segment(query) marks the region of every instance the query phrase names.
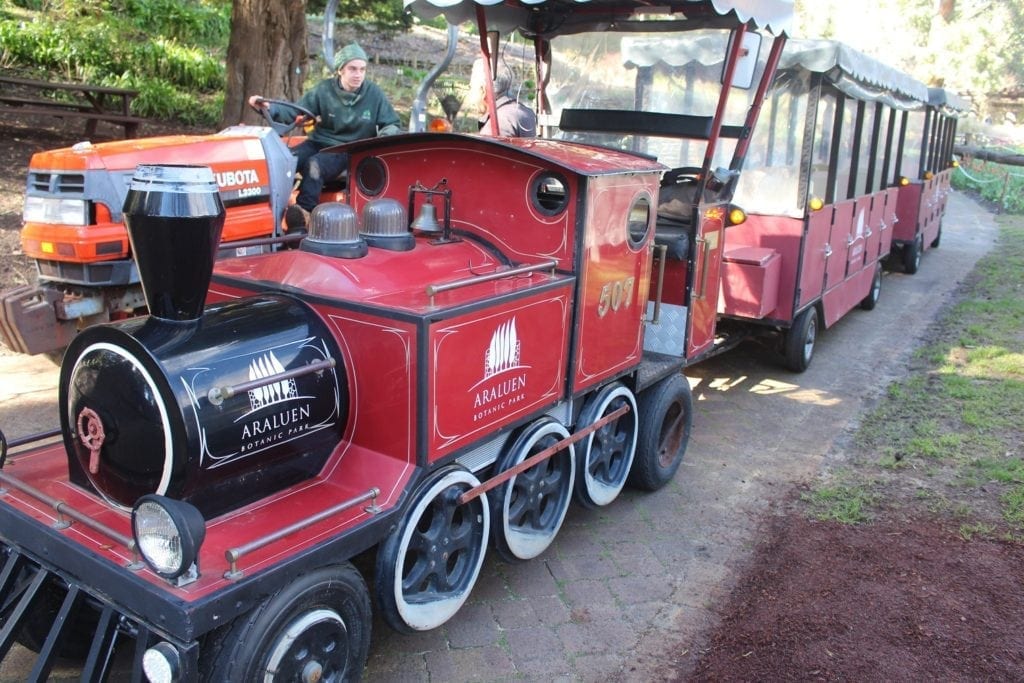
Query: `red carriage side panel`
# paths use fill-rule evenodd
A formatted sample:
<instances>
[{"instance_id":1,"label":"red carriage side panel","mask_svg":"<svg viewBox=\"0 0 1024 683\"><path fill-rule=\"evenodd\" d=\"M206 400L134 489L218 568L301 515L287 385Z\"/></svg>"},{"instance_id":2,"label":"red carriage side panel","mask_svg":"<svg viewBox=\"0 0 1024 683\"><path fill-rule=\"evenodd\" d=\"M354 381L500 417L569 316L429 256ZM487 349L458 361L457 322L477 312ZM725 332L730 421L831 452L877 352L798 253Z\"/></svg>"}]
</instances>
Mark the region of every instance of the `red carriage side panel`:
<instances>
[{"instance_id":1,"label":"red carriage side panel","mask_svg":"<svg viewBox=\"0 0 1024 683\"><path fill-rule=\"evenodd\" d=\"M881 234L880 251L880 255L884 257L889 254L891 247L894 233L894 229L897 219L896 210L899 192L899 187L891 187L884 191L884 203L881 226L880 227Z\"/></svg>"},{"instance_id":2,"label":"red carriage side panel","mask_svg":"<svg viewBox=\"0 0 1024 683\"><path fill-rule=\"evenodd\" d=\"M825 290L822 297L822 304L825 327L832 326L849 308L848 293L844 285L847 279L850 261L850 249L856 224L854 219L855 199L836 203L828 244L830 251L826 263L826 277ZM862 259L863 243L858 245Z\"/></svg>"},{"instance_id":3,"label":"red carriage side panel","mask_svg":"<svg viewBox=\"0 0 1024 683\"><path fill-rule=\"evenodd\" d=\"M937 175L926 181L925 188L922 199L922 215L927 216L922 226L923 241L922 246L923 250L928 250L938 234L943 203L941 181L941 177Z\"/></svg>"},{"instance_id":4,"label":"red carriage side panel","mask_svg":"<svg viewBox=\"0 0 1024 683\"><path fill-rule=\"evenodd\" d=\"M838 286L845 280L848 260L848 241L850 237L853 220L853 200L847 200L835 204L833 208L831 226L829 231L828 244L826 251L825 283L824 288L826 292Z\"/></svg>"},{"instance_id":5,"label":"red carriage side panel","mask_svg":"<svg viewBox=\"0 0 1024 683\"><path fill-rule=\"evenodd\" d=\"M834 210L834 206L827 206L809 215L807 232L803 245L802 263L799 275L799 293L796 309L800 310L821 297L825 284L825 273L830 251L829 240ZM792 310L789 316L792 320Z\"/></svg>"},{"instance_id":6,"label":"red carriage side panel","mask_svg":"<svg viewBox=\"0 0 1024 683\"><path fill-rule=\"evenodd\" d=\"M865 263L873 265L881 255L882 226L884 218L885 202L885 191L874 194L867 198L870 202L870 210L865 228Z\"/></svg>"},{"instance_id":7,"label":"red carriage side panel","mask_svg":"<svg viewBox=\"0 0 1024 683\"><path fill-rule=\"evenodd\" d=\"M858 198L854 201L852 222L850 226L850 233L847 242L847 263L846 278L852 277L864 268L867 262L871 259L867 256L870 233L872 233L870 221L871 197L867 195Z\"/></svg>"},{"instance_id":8,"label":"red carriage side panel","mask_svg":"<svg viewBox=\"0 0 1024 683\"><path fill-rule=\"evenodd\" d=\"M913 182L908 185L899 187L896 208L896 215L898 220L893 230L893 240L899 242L912 242L918 234L919 216L922 201L923 183Z\"/></svg>"}]
</instances>

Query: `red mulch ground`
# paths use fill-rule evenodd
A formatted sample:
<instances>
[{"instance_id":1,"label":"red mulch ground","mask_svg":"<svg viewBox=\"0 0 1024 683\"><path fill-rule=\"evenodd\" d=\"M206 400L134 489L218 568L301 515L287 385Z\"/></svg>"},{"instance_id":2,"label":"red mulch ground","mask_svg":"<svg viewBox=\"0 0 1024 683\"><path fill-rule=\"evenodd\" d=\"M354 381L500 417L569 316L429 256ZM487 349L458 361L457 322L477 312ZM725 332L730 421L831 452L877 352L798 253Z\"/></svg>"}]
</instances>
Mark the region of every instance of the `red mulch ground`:
<instances>
[{"instance_id":1,"label":"red mulch ground","mask_svg":"<svg viewBox=\"0 0 1024 683\"><path fill-rule=\"evenodd\" d=\"M963 541L947 520L922 515L903 520L885 520L857 527L809 520L797 511L771 519L764 542L721 611L724 620L712 635L691 679L703 680L777 681L782 680L831 681L1024 681L1024 545L986 540Z\"/></svg>"}]
</instances>

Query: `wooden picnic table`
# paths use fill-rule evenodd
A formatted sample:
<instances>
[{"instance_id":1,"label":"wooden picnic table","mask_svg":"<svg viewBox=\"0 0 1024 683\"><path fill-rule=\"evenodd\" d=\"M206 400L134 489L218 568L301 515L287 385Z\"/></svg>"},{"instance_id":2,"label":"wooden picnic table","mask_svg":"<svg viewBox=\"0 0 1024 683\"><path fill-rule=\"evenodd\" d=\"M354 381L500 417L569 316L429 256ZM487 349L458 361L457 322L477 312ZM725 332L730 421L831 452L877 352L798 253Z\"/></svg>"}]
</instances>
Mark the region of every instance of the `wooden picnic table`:
<instances>
[{"instance_id":1,"label":"wooden picnic table","mask_svg":"<svg viewBox=\"0 0 1024 683\"><path fill-rule=\"evenodd\" d=\"M131 101L139 92L131 89L75 83L50 82L4 75L0 75L0 112L7 111L29 114L50 115L61 117L85 118L86 122L86 136L94 136L98 122L103 121L122 126L126 138L135 137L138 127L145 119L132 115L130 111ZM65 99L56 99L50 96L57 93L62 93L69 97Z\"/></svg>"}]
</instances>

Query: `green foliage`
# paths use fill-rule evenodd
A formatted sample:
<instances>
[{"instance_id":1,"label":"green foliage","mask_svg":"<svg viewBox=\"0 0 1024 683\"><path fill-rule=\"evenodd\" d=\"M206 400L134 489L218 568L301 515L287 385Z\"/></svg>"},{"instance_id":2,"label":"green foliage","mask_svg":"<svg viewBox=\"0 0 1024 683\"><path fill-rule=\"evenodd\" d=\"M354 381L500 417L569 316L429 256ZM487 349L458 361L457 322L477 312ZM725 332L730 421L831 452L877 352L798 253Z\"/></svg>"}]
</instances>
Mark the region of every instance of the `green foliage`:
<instances>
[{"instance_id":1,"label":"green foliage","mask_svg":"<svg viewBox=\"0 0 1024 683\"><path fill-rule=\"evenodd\" d=\"M220 47L226 44L230 34L231 2L192 2L184 3L179 0L110 0L110 10L119 16L128 16L132 24L150 34L156 34L168 39L213 47Z\"/></svg>"},{"instance_id":2,"label":"green foliage","mask_svg":"<svg viewBox=\"0 0 1024 683\"><path fill-rule=\"evenodd\" d=\"M965 165L952 176L953 188L976 193L986 200L998 204L1007 213L1024 214L1024 168L982 161L973 161L969 166Z\"/></svg>"},{"instance_id":3,"label":"green foliage","mask_svg":"<svg viewBox=\"0 0 1024 683\"><path fill-rule=\"evenodd\" d=\"M345 22L375 26L378 30L393 31L406 29L413 25L413 17L405 12L402 0L339 0L336 11L335 21L336 25ZM310 0L307 5L307 13L323 13L326 6L326 0Z\"/></svg>"},{"instance_id":4,"label":"green foliage","mask_svg":"<svg viewBox=\"0 0 1024 683\"><path fill-rule=\"evenodd\" d=\"M181 3L176 0L43 0L39 14L30 20L12 18L0 20L0 56L5 65L37 73L41 77L138 89L141 95L131 103L133 113L146 117L175 118L191 124L212 124L220 119L216 103L221 102L225 73L223 53L228 40L230 3L208 1ZM221 45L218 49L209 49L209 45Z\"/></svg>"}]
</instances>

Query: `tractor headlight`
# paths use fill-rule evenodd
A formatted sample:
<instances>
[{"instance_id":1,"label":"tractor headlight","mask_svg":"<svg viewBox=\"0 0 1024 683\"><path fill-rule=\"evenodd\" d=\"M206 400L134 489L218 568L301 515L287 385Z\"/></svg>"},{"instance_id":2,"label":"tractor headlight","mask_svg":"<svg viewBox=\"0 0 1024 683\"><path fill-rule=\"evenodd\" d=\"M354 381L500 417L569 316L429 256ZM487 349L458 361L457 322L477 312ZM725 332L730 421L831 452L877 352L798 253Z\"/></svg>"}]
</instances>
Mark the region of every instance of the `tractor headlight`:
<instances>
[{"instance_id":1,"label":"tractor headlight","mask_svg":"<svg viewBox=\"0 0 1024 683\"><path fill-rule=\"evenodd\" d=\"M24 203L23 220L27 222L84 226L89 224L88 206L86 200L76 199L66 199L50 197L27 196Z\"/></svg>"},{"instance_id":2,"label":"tractor headlight","mask_svg":"<svg viewBox=\"0 0 1024 683\"><path fill-rule=\"evenodd\" d=\"M144 560L154 572L166 579L177 579L188 572L198 576L196 565L199 550L205 537L205 522L200 512L190 504L151 493L142 497L137 501L132 513L132 529L135 542Z\"/></svg>"}]
</instances>

